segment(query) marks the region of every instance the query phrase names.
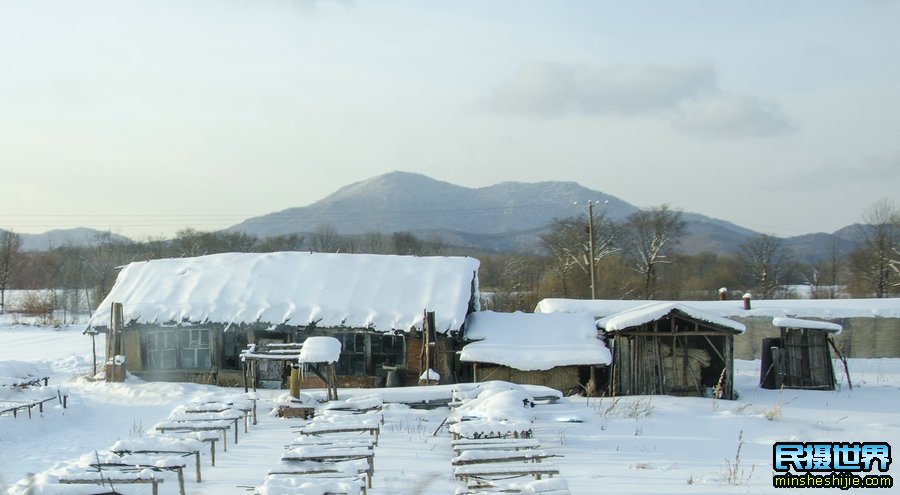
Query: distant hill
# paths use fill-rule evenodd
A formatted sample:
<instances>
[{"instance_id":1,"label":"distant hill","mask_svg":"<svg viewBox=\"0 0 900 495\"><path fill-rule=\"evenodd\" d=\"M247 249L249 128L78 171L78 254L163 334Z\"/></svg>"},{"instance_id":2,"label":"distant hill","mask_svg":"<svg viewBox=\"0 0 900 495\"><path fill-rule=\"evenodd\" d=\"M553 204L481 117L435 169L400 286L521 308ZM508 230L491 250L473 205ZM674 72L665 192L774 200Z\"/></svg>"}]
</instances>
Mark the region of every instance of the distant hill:
<instances>
[{"instance_id":1,"label":"distant hill","mask_svg":"<svg viewBox=\"0 0 900 495\"><path fill-rule=\"evenodd\" d=\"M604 211L613 218L623 218L637 210L634 206L612 196L585 188L573 182L552 182L530 183L506 182L482 188L468 188L432 179L423 175L400 172L394 172L349 185L315 203L249 219L228 229L262 237L297 232L312 232L324 225L333 226L340 234L387 233L405 231L414 233L431 232L461 233L481 235L512 234L544 228L556 218L567 218L579 214L586 215L586 210L573 204L590 200L607 201Z\"/></svg>"},{"instance_id":2,"label":"distant hill","mask_svg":"<svg viewBox=\"0 0 900 495\"><path fill-rule=\"evenodd\" d=\"M584 187L574 182L543 182L533 183L505 182L483 188L468 188L433 179L420 174L393 172L346 186L325 198L308 206L292 208L249 219L226 230L251 234L262 237L292 233L309 233L328 225L343 234L410 232L423 237L439 237L447 243L497 251L539 251L539 234L546 232L554 220L578 216L587 217L586 200L600 201L601 205L595 208L595 214L604 214L616 221L624 220L639 209L614 196ZM684 218L688 223L687 234L680 244L682 250L689 253L705 251L735 252L738 245L756 232L728 222L693 213L684 213Z\"/></svg>"},{"instance_id":3,"label":"distant hill","mask_svg":"<svg viewBox=\"0 0 900 495\"><path fill-rule=\"evenodd\" d=\"M70 229L58 229L39 234L35 234L19 233L22 243L21 250L26 251L44 251L56 247L72 245L89 245L93 243L102 236L111 235L115 241L130 242L128 238L119 235L88 228L72 228Z\"/></svg>"},{"instance_id":4,"label":"distant hill","mask_svg":"<svg viewBox=\"0 0 900 495\"><path fill-rule=\"evenodd\" d=\"M551 181L534 183L506 182L480 188L470 188L436 180L420 174L393 172L348 185L317 202L248 219L224 230L249 234L262 238L293 233L308 234L329 227L344 235L408 232L426 240L439 239L446 244L480 252L541 252L540 235L549 231L554 220L573 217L587 218L587 200L596 201L595 215L602 214L615 221L623 221L639 208L614 196L584 187L574 182ZM679 251L687 254L708 253L738 253L740 244L759 233L730 222L691 212L682 212L688 227L678 246ZM852 250L860 240L866 226L851 225L832 233L812 233L783 239L784 246L792 250L796 261L810 263L827 261L836 253L840 258ZM67 245L90 245L102 236L112 236L116 241L131 242L125 237L87 228L53 230L42 234L22 234L23 250L36 251Z\"/></svg>"}]
</instances>

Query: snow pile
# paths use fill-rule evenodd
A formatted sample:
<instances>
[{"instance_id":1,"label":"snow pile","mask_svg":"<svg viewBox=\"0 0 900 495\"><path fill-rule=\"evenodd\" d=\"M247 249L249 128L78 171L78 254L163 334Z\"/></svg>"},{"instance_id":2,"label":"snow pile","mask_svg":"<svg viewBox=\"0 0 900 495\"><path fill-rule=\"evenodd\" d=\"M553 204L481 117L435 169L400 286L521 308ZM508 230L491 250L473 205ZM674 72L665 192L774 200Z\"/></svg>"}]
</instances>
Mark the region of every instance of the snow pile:
<instances>
[{"instance_id":1,"label":"snow pile","mask_svg":"<svg viewBox=\"0 0 900 495\"><path fill-rule=\"evenodd\" d=\"M332 410L362 411L380 409L383 405L383 400L378 394L371 394L355 397L351 397L345 400L331 401L324 404L320 407L323 411Z\"/></svg>"},{"instance_id":2,"label":"snow pile","mask_svg":"<svg viewBox=\"0 0 900 495\"><path fill-rule=\"evenodd\" d=\"M433 370L434 369L429 368L424 372L420 375L419 380L422 381L427 381L440 382L440 374Z\"/></svg>"},{"instance_id":3,"label":"snow pile","mask_svg":"<svg viewBox=\"0 0 900 495\"><path fill-rule=\"evenodd\" d=\"M611 363L611 355L604 343L598 339L595 322L589 313L555 313L551 314L529 313L497 313L490 310L471 314L467 319L465 335L466 339L478 341L465 346L460 353L460 360L464 362L477 362L498 364L525 371L546 370L559 366L580 365L603 365Z\"/></svg>"},{"instance_id":4,"label":"snow pile","mask_svg":"<svg viewBox=\"0 0 900 495\"><path fill-rule=\"evenodd\" d=\"M330 493L343 493L354 495L362 494L363 482L353 483L344 481L310 477L291 476L284 478L270 477L260 486L256 488L256 495L293 495L301 493L307 495L324 495Z\"/></svg>"},{"instance_id":5,"label":"snow pile","mask_svg":"<svg viewBox=\"0 0 900 495\"><path fill-rule=\"evenodd\" d=\"M301 363L333 363L339 360L341 349L341 342L337 339L333 337L321 336L313 336L306 339L303 343L298 360Z\"/></svg>"},{"instance_id":6,"label":"snow pile","mask_svg":"<svg viewBox=\"0 0 900 495\"><path fill-rule=\"evenodd\" d=\"M534 399L524 388L508 382L493 381L483 383L477 389L459 396L463 400L455 408L451 416L453 421L450 430L456 435L467 438L517 436L530 433L535 416L533 409Z\"/></svg>"},{"instance_id":7,"label":"snow pile","mask_svg":"<svg viewBox=\"0 0 900 495\"><path fill-rule=\"evenodd\" d=\"M10 361L0 361L0 385L13 386L28 384L51 375L51 371L49 367L29 362L9 360Z\"/></svg>"},{"instance_id":8,"label":"snow pile","mask_svg":"<svg viewBox=\"0 0 900 495\"><path fill-rule=\"evenodd\" d=\"M473 296L477 305L477 259L466 257L425 257L381 255L281 252L277 253L228 253L189 258L165 259L131 263L122 270L111 292L99 306L88 324L90 328L107 326L110 319L110 307L113 302L123 303L125 323L158 324L198 324L208 322L231 324L264 323L274 325L368 328L378 331L408 331L412 326L422 328L423 309L435 312L437 330L442 333L458 330L463 323Z\"/></svg>"}]
</instances>

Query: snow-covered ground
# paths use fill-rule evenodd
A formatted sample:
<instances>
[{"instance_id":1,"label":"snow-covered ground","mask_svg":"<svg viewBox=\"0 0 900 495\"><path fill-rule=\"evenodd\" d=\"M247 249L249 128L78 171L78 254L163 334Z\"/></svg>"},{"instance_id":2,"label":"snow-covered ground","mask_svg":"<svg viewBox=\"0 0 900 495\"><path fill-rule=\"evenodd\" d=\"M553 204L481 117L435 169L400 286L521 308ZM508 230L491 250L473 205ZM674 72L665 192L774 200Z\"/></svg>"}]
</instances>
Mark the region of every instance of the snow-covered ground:
<instances>
[{"instance_id":1,"label":"snow-covered ground","mask_svg":"<svg viewBox=\"0 0 900 495\"><path fill-rule=\"evenodd\" d=\"M741 396L736 401L652 396L613 398L568 398L555 405L536 405L534 433L548 452L562 456L551 459L574 494L623 493L779 493L772 485L772 444L777 441L883 441L900 446L900 359L856 359L850 361L854 389L850 390L840 366L841 388L833 392L785 390L773 391L757 388L759 361L737 361L735 386ZM22 491L14 485L31 473L46 471L56 464L111 446L117 441L144 435L176 407L197 396L240 393L244 390L180 383L148 383L132 378L121 384L88 381L91 370L91 339L81 334L82 325L59 328L0 324L0 360L30 363L50 372L49 386L27 393L51 396L68 394L68 408L63 409L54 401L35 417L0 415L0 486L15 494ZM426 411L390 404L384 408L385 422L375 457L373 495L417 493L424 495L454 493L461 485L452 478L450 435L446 427L433 434L449 412L444 408ZM261 414L258 425L218 457L216 468L204 464L203 482L198 484L188 475L188 494L247 494L247 487L259 485L297 429L298 420L285 420ZM441 394L441 388L392 390L393 395L412 397ZM273 404L277 391L261 391L261 408ZM116 487L124 493L149 493L149 486ZM343 397L374 392L340 390ZM160 493L174 493L175 486L163 485Z\"/></svg>"}]
</instances>

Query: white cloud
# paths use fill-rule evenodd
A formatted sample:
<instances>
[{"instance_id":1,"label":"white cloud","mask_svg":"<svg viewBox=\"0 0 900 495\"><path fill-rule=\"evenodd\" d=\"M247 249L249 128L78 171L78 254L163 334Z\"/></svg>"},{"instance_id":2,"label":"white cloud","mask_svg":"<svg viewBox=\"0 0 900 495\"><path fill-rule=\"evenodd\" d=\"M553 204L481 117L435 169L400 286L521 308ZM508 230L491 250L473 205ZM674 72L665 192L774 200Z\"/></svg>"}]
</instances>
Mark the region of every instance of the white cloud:
<instances>
[{"instance_id":1,"label":"white cloud","mask_svg":"<svg viewBox=\"0 0 900 495\"><path fill-rule=\"evenodd\" d=\"M795 131L796 127L778 104L752 95L740 95L724 92L717 85L714 67L704 64L673 66L643 65L590 66L561 64L546 62L534 62L523 65L510 79L494 89L484 103L489 108L497 112L545 118L554 118L572 115L601 116L655 117L667 120L677 130L703 136L724 138L773 136Z\"/></svg>"},{"instance_id":2,"label":"white cloud","mask_svg":"<svg viewBox=\"0 0 900 495\"><path fill-rule=\"evenodd\" d=\"M878 185L888 187L896 187L900 182L900 149L865 157L851 162L834 160L824 163L817 167L796 173L786 182L793 188L798 188L810 190L817 190L858 186L869 186Z\"/></svg>"},{"instance_id":3,"label":"white cloud","mask_svg":"<svg viewBox=\"0 0 900 495\"><path fill-rule=\"evenodd\" d=\"M779 104L751 95L717 94L689 100L683 104L673 119L673 124L677 129L710 137L767 137L785 134L796 130L795 126Z\"/></svg>"},{"instance_id":4,"label":"white cloud","mask_svg":"<svg viewBox=\"0 0 900 495\"><path fill-rule=\"evenodd\" d=\"M716 77L711 67L704 65L689 65L677 67L667 67L647 65L628 65L601 67L540 62L524 64L513 77L496 88L486 100L487 107L502 113L521 114L543 117L553 117L571 114L598 115L642 115L673 108L686 99L714 90Z\"/></svg>"}]
</instances>

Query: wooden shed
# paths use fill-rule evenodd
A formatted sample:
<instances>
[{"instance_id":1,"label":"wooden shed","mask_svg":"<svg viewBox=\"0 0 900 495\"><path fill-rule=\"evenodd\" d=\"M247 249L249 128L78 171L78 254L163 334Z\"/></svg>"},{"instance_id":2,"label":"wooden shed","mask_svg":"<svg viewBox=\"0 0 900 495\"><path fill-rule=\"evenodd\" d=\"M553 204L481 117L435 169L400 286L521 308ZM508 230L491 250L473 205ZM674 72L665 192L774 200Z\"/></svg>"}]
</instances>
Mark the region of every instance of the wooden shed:
<instances>
[{"instance_id":1,"label":"wooden shed","mask_svg":"<svg viewBox=\"0 0 900 495\"><path fill-rule=\"evenodd\" d=\"M606 332L613 356L613 368L610 376L609 393L616 395L662 394L684 396L714 397L728 399L733 399L733 338L744 331L744 325L724 318L707 314L688 306L676 303L650 303L599 320L597 324Z\"/></svg>"},{"instance_id":2,"label":"wooden shed","mask_svg":"<svg viewBox=\"0 0 900 495\"><path fill-rule=\"evenodd\" d=\"M771 323L780 330L780 337L764 338L762 342L762 355L760 375L760 387L769 389L791 388L796 389L835 390L835 376L832 360L832 349L834 345L831 339L842 331L842 326L834 323L785 317L775 317Z\"/></svg>"},{"instance_id":3,"label":"wooden shed","mask_svg":"<svg viewBox=\"0 0 900 495\"><path fill-rule=\"evenodd\" d=\"M112 290L91 318L88 329L97 332L108 332L112 302L122 303L124 311L122 330L111 353L124 355L126 370L147 380L190 381L236 386L243 383L242 355L250 344L268 346L302 342L310 336L333 336L341 342L341 355L335 366L339 386L370 387L383 385L390 379L393 385L416 384L421 373L430 366L442 374L445 382L452 382L457 375L456 343L467 315L478 309L477 259L466 257L431 257L283 252L279 253L228 253L189 258L165 259L131 263L122 269ZM254 378L260 387L283 388L291 368L284 360L267 360L260 362ZM317 377L309 376L303 387L324 387Z\"/></svg>"},{"instance_id":4,"label":"wooden shed","mask_svg":"<svg viewBox=\"0 0 900 495\"><path fill-rule=\"evenodd\" d=\"M499 380L522 384L543 385L565 392L581 393L594 391L598 368L605 368L611 361L611 355L604 342L599 338L595 320L589 313L566 313L540 314L516 312L506 313L484 311L470 314L465 327L465 340L469 342L460 350L460 362L471 366L468 371L473 382Z\"/></svg>"}]
</instances>

